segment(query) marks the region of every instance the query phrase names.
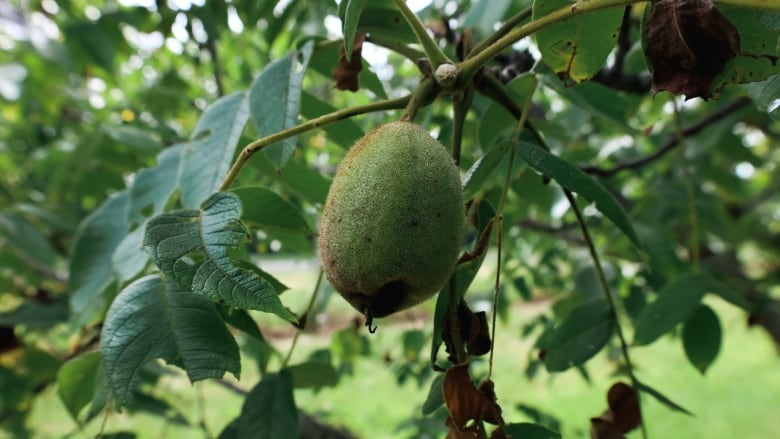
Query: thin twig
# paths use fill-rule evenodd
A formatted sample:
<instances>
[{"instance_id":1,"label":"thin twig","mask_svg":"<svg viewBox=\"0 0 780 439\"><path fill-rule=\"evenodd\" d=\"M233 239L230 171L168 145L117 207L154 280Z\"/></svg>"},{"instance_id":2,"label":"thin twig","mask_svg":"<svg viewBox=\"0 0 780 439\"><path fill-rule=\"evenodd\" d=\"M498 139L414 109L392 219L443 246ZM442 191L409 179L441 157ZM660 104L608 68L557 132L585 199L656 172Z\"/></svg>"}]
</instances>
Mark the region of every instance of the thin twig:
<instances>
[{"instance_id":1,"label":"thin twig","mask_svg":"<svg viewBox=\"0 0 780 439\"><path fill-rule=\"evenodd\" d=\"M323 278L324 271L321 268L313 291L305 312L304 317L301 321L301 327L297 329L293 337L292 343L280 368L283 369L289 364L292 354L296 347L300 334L304 331L308 321L311 317L311 313L313 309Z\"/></svg>"},{"instance_id":2,"label":"thin twig","mask_svg":"<svg viewBox=\"0 0 780 439\"><path fill-rule=\"evenodd\" d=\"M580 168L586 173L603 177L610 177L622 171L630 169L638 169L659 159L675 148L680 145L680 139L690 137L698 133L708 126L730 115L750 102L750 98L741 97L711 113L707 116L699 121L681 131L682 136L673 133L661 148L654 152L638 159L622 163L610 168L603 168L595 166L585 166Z\"/></svg>"},{"instance_id":3,"label":"thin twig","mask_svg":"<svg viewBox=\"0 0 780 439\"><path fill-rule=\"evenodd\" d=\"M571 191L567 189L562 189L575 214L590 254L611 313L611 317L614 321L615 326L621 347L622 355L627 367L632 386L637 396L637 403L640 415L640 424L643 438L648 439L646 424L641 414L641 405L639 395L639 383L634 373L634 368L629 354L628 345L618 318L618 314L616 304L613 298L601 264L599 256L596 250L584 218Z\"/></svg>"},{"instance_id":4,"label":"thin twig","mask_svg":"<svg viewBox=\"0 0 780 439\"><path fill-rule=\"evenodd\" d=\"M303 132L317 128L357 115L373 112L404 108L410 100L412 95L408 95L403 97L359 106L351 107L333 112L307 121L299 125L286 129L256 140L244 147L219 188L220 191L227 190L237 176L249 158L258 151L270 145Z\"/></svg>"}]
</instances>

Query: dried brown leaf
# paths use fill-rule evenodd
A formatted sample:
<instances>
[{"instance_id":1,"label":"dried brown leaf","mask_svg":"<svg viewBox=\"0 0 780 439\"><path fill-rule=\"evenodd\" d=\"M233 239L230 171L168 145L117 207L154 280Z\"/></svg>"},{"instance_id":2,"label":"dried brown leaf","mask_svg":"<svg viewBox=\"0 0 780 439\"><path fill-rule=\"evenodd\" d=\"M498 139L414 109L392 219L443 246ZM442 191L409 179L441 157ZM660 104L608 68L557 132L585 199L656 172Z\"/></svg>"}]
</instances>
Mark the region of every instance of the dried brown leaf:
<instances>
[{"instance_id":1,"label":"dried brown leaf","mask_svg":"<svg viewBox=\"0 0 780 439\"><path fill-rule=\"evenodd\" d=\"M619 430L617 426L606 420L601 418L591 418L591 426L590 435L591 439L625 439L623 433Z\"/></svg>"},{"instance_id":2,"label":"dried brown leaf","mask_svg":"<svg viewBox=\"0 0 780 439\"><path fill-rule=\"evenodd\" d=\"M591 418L591 429L590 434L592 439L622 439L626 433L636 428L640 424L641 420L638 401L636 392L628 385L621 382L617 382L610 387L607 394L608 409L596 418Z\"/></svg>"},{"instance_id":3,"label":"dried brown leaf","mask_svg":"<svg viewBox=\"0 0 780 439\"><path fill-rule=\"evenodd\" d=\"M740 53L740 36L733 24L716 8L711 0L654 0L647 25L645 53L652 67L653 73L653 91L667 90L677 95L684 94L686 98L699 97L706 99L711 96L709 91L713 81L724 69L726 63Z\"/></svg>"},{"instance_id":4,"label":"dried brown leaf","mask_svg":"<svg viewBox=\"0 0 780 439\"><path fill-rule=\"evenodd\" d=\"M475 387L470 378L468 371L468 363L451 367L445 374L442 387L444 400L455 428L459 431L466 431L468 422L472 420L478 423L484 421L496 425L503 425L503 420L501 416L501 408L493 401Z\"/></svg>"},{"instance_id":5,"label":"dried brown leaf","mask_svg":"<svg viewBox=\"0 0 780 439\"><path fill-rule=\"evenodd\" d=\"M333 76L336 81L336 88L342 90L357 91L359 88L359 74L362 69L362 45L365 39L365 34L355 34L350 61L347 61L345 48L341 47L339 53L339 66L333 72Z\"/></svg>"},{"instance_id":6,"label":"dried brown leaf","mask_svg":"<svg viewBox=\"0 0 780 439\"><path fill-rule=\"evenodd\" d=\"M616 382L609 390L607 396L608 404L614 418L613 423L618 427L621 432L626 433L639 426L641 422L639 404L636 393L629 385L621 382Z\"/></svg>"}]
</instances>

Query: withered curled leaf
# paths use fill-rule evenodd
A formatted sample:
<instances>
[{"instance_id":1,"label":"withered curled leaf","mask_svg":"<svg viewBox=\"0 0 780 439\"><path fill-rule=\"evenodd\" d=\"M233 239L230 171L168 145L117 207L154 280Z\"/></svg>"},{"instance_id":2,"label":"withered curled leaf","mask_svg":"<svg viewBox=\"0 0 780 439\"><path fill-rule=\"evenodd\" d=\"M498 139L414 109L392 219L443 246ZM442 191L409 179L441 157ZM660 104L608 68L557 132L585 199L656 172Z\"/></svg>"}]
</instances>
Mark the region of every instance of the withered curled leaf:
<instances>
[{"instance_id":1,"label":"withered curled leaf","mask_svg":"<svg viewBox=\"0 0 780 439\"><path fill-rule=\"evenodd\" d=\"M709 98L712 82L724 69L726 63L740 53L740 37L736 28L723 13L715 7L712 0L654 0L645 31L645 54L651 65L653 72L653 88L654 92L667 90L677 95L685 95L687 99L694 97Z\"/></svg>"},{"instance_id":2,"label":"withered curled leaf","mask_svg":"<svg viewBox=\"0 0 780 439\"><path fill-rule=\"evenodd\" d=\"M471 430L468 426L470 421L480 422L484 421L496 425L503 425L500 406L493 400L475 387L470 378L467 363L454 366L447 370L443 381L442 390L445 403L450 413L449 423L451 431L453 427L460 432ZM491 388L489 384L481 387Z\"/></svg>"},{"instance_id":3,"label":"withered curled leaf","mask_svg":"<svg viewBox=\"0 0 780 439\"><path fill-rule=\"evenodd\" d=\"M339 64L337 68L333 70L333 76L336 81L336 88L342 90L357 91L359 88L359 74L362 68L362 59L361 55L363 42L365 38L365 34L356 34L354 39L352 52L350 60L348 61L344 47L341 47L339 53Z\"/></svg>"},{"instance_id":4,"label":"withered curled leaf","mask_svg":"<svg viewBox=\"0 0 780 439\"><path fill-rule=\"evenodd\" d=\"M610 387L607 394L608 409L598 417L591 419L591 430L590 434L592 439L602 439L623 438L623 435L639 426L641 419L637 395L631 386L621 382L617 382Z\"/></svg>"}]
</instances>

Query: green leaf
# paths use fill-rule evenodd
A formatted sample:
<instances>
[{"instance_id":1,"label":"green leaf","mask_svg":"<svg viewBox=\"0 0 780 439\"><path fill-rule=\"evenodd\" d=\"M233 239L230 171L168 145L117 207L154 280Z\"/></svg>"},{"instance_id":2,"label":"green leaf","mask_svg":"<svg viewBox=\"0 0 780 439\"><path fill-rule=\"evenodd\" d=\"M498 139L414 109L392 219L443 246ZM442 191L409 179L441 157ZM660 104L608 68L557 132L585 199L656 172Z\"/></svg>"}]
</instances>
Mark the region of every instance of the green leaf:
<instances>
[{"instance_id":1,"label":"green leaf","mask_svg":"<svg viewBox=\"0 0 780 439\"><path fill-rule=\"evenodd\" d=\"M610 8L603 10L574 16L541 29L534 34L544 62L552 68L561 77L579 82L585 81L601 69L610 53L613 49L621 26L622 16L622 8ZM568 0L533 0L533 21L562 8L577 7Z\"/></svg>"},{"instance_id":2,"label":"green leaf","mask_svg":"<svg viewBox=\"0 0 780 439\"><path fill-rule=\"evenodd\" d=\"M112 256L112 264L117 277L120 282L124 282L133 278L139 274L146 266L149 260L149 255L143 251L143 245L144 227L138 227L137 229L126 235L117 247Z\"/></svg>"},{"instance_id":3,"label":"green leaf","mask_svg":"<svg viewBox=\"0 0 780 439\"><path fill-rule=\"evenodd\" d=\"M780 66L777 48L779 26L777 25L780 13L773 11L767 11L757 8L738 7L726 5L719 5L720 10L725 14L739 32L741 53L727 62L723 72L714 80L711 89L716 93L729 83L749 83L763 80L780 73Z\"/></svg>"},{"instance_id":4,"label":"green leaf","mask_svg":"<svg viewBox=\"0 0 780 439\"><path fill-rule=\"evenodd\" d=\"M547 339L547 343L543 347L546 351L544 362L548 372L559 372L584 363L603 348L613 333L615 323L606 301L602 300L592 300L576 306L568 315L559 326L554 329Z\"/></svg>"},{"instance_id":5,"label":"green leaf","mask_svg":"<svg viewBox=\"0 0 780 439\"><path fill-rule=\"evenodd\" d=\"M264 338L256 322L252 318L246 310L232 308L222 305L221 305L216 308L224 321L233 327L257 339L264 341Z\"/></svg>"},{"instance_id":6,"label":"green leaf","mask_svg":"<svg viewBox=\"0 0 780 439\"><path fill-rule=\"evenodd\" d=\"M152 168L142 168L137 173L130 189L131 199L129 208L131 219L139 222L143 221L144 213L153 215L162 212L165 205L177 187L179 169L185 144L178 144L162 150L157 156L157 165Z\"/></svg>"},{"instance_id":7,"label":"green leaf","mask_svg":"<svg viewBox=\"0 0 780 439\"><path fill-rule=\"evenodd\" d=\"M500 0L484 1L471 2L471 6L463 15L463 21L461 25L462 28L474 28L477 34L480 38L488 35L494 30L494 26L502 21L507 10L512 3L512 0Z\"/></svg>"},{"instance_id":8,"label":"green leaf","mask_svg":"<svg viewBox=\"0 0 780 439\"><path fill-rule=\"evenodd\" d=\"M439 373L433 379L427 396L422 408L422 412L423 416L428 416L444 404L443 389L443 385L444 373Z\"/></svg>"},{"instance_id":9,"label":"green leaf","mask_svg":"<svg viewBox=\"0 0 780 439\"><path fill-rule=\"evenodd\" d=\"M590 202L594 202L597 209L626 235L637 248L642 249L642 244L626 212L614 198L599 182L583 172L576 166L556 156L534 144L520 141L517 145L517 151L530 167L543 174L555 180L563 187L584 197Z\"/></svg>"},{"instance_id":10,"label":"green leaf","mask_svg":"<svg viewBox=\"0 0 780 439\"><path fill-rule=\"evenodd\" d=\"M269 230L277 230L309 234L313 232L297 207L268 188L256 186L247 186L230 189L233 193L239 196L243 209L242 219L250 225L259 228Z\"/></svg>"},{"instance_id":11,"label":"green leaf","mask_svg":"<svg viewBox=\"0 0 780 439\"><path fill-rule=\"evenodd\" d=\"M257 386L253 388L247 396L243 405L237 428L237 437L242 438L269 439L290 438L297 438L299 426L298 414L293 395L293 379L292 374L289 370L283 369L277 374L267 374Z\"/></svg>"},{"instance_id":12,"label":"green leaf","mask_svg":"<svg viewBox=\"0 0 780 439\"><path fill-rule=\"evenodd\" d=\"M78 416L81 411L93 398L96 387L96 380L99 370L102 366L102 360L99 352L88 352L72 359L62 365L57 374L58 392L60 398L73 419L79 422Z\"/></svg>"},{"instance_id":13,"label":"green leaf","mask_svg":"<svg viewBox=\"0 0 780 439\"><path fill-rule=\"evenodd\" d=\"M249 239L247 227L240 221L243 208L237 195L220 191L204 201L201 210L180 210L162 214L151 219L147 224L144 245L155 263L170 280L191 291L212 301L246 309L253 309L276 314L290 321L295 321L294 315L282 305L273 285L255 271L234 261L229 254Z\"/></svg>"},{"instance_id":14,"label":"green leaf","mask_svg":"<svg viewBox=\"0 0 780 439\"><path fill-rule=\"evenodd\" d=\"M321 128L326 134L328 139L343 148L347 149L351 147L364 133L360 126L355 122L354 118L346 118L342 120L322 126ZM337 111L337 108L326 102L319 99L310 93L303 91L301 99L301 114L308 119L313 119L320 116Z\"/></svg>"},{"instance_id":15,"label":"green leaf","mask_svg":"<svg viewBox=\"0 0 780 439\"><path fill-rule=\"evenodd\" d=\"M113 280L112 255L124 238L129 228L127 214L130 198L128 191L124 191L110 197L96 210L82 221L77 231L70 266L68 288L71 293L71 310L82 318L90 318L94 312L102 310L106 305L103 293Z\"/></svg>"},{"instance_id":16,"label":"green leaf","mask_svg":"<svg viewBox=\"0 0 780 439\"><path fill-rule=\"evenodd\" d=\"M116 41L112 38L111 31L107 30L105 25L99 21L77 21L63 27L64 40L71 55L74 59L79 59L84 63L94 64L102 68L110 74L113 70L116 52L117 52Z\"/></svg>"},{"instance_id":17,"label":"green leaf","mask_svg":"<svg viewBox=\"0 0 780 439\"><path fill-rule=\"evenodd\" d=\"M339 380L339 376L336 370L332 364L320 361L309 361L288 367L287 369L292 375L294 388L311 388L332 387L337 385Z\"/></svg>"},{"instance_id":18,"label":"green leaf","mask_svg":"<svg viewBox=\"0 0 780 439\"><path fill-rule=\"evenodd\" d=\"M620 93L603 85L593 82L584 82L570 87L560 83L555 77L542 76L542 80L562 97L568 100L575 105L593 115L610 122L630 134L636 134L637 130L629 125L628 121L634 114L639 103L639 99L633 96L628 96L624 93Z\"/></svg>"},{"instance_id":19,"label":"green leaf","mask_svg":"<svg viewBox=\"0 0 780 439\"><path fill-rule=\"evenodd\" d=\"M56 258L55 252L48 240L37 228L23 217L13 212L4 212L0 211L0 242L4 250L9 248L27 262L33 264L37 264L43 267L49 268L53 265Z\"/></svg>"},{"instance_id":20,"label":"green leaf","mask_svg":"<svg viewBox=\"0 0 780 439\"><path fill-rule=\"evenodd\" d=\"M667 284L659 291L656 300L645 307L636 319L635 327L634 344L639 345L649 344L664 334L672 330L680 323L688 319L697 308L707 289L707 280L700 275L690 273L678 277Z\"/></svg>"},{"instance_id":21,"label":"green leaf","mask_svg":"<svg viewBox=\"0 0 780 439\"><path fill-rule=\"evenodd\" d=\"M744 84L742 86L756 105L763 110L769 111L770 118L780 122L780 107L772 106L774 102L780 94L780 74L776 74L763 81Z\"/></svg>"},{"instance_id":22,"label":"green leaf","mask_svg":"<svg viewBox=\"0 0 780 439\"><path fill-rule=\"evenodd\" d=\"M480 189L483 189L483 185L488 178L493 174L495 169L506 156L507 151L512 147L511 142L506 141L500 143L494 147L486 154L478 159L467 172L464 177L464 198L469 199L475 195Z\"/></svg>"},{"instance_id":23,"label":"green leaf","mask_svg":"<svg viewBox=\"0 0 780 439\"><path fill-rule=\"evenodd\" d=\"M366 4L366 0L345 0L346 5L344 9L344 14L342 18L342 32L344 36L344 47L347 61L350 61L352 53L354 37L356 33L360 17Z\"/></svg>"},{"instance_id":24,"label":"green leaf","mask_svg":"<svg viewBox=\"0 0 780 439\"><path fill-rule=\"evenodd\" d=\"M286 188L295 194L312 203L319 204L324 204L330 185L331 181L314 170L294 160L289 162L280 178Z\"/></svg>"},{"instance_id":25,"label":"green leaf","mask_svg":"<svg viewBox=\"0 0 780 439\"><path fill-rule=\"evenodd\" d=\"M371 0L366 3L360 16L356 31L383 38L393 40L400 44L417 43L417 38L413 31L397 8L392 0Z\"/></svg>"},{"instance_id":26,"label":"green leaf","mask_svg":"<svg viewBox=\"0 0 780 439\"><path fill-rule=\"evenodd\" d=\"M119 126L113 126L104 128L111 139L138 149L145 152L153 152L161 149L164 145L159 135L152 131L129 125L123 125Z\"/></svg>"},{"instance_id":27,"label":"green leaf","mask_svg":"<svg viewBox=\"0 0 780 439\"><path fill-rule=\"evenodd\" d=\"M651 396L655 399L662 404L675 411L680 412L691 416L695 415L670 399L655 389L641 382L637 381L638 390L643 392Z\"/></svg>"},{"instance_id":28,"label":"green leaf","mask_svg":"<svg viewBox=\"0 0 780 439\"><path fill-rule=\"evenodd\" d=\"M545 427L537 424L529 423L511 423L513 424L508 424L504 427L504 431L513 438L532 439L561 439L561 434L548 429Z\"/></svg>"},{"instance_id":29,"label":"green leaf","mask_svg":"<svg viewBox=\"0 0 780 439\"><path fill-rule=\"evenodd\" d=\"M511 128L515 126L517 121L515 117L503 106L496 102L491 102L484 114L479 118L478 127L478 134L479 144L483 150L490 150L495 145L502 135L508 133ZM529 93L533 93L537 85L537 81L535 77L528 73L524 73L512 79L505 87L506 92L514 102L521 103L526 101Z\"/></svg>"},{"instance_id":30,"label":"green leaf","mask_svg":"<svg viewBox=\"0 0 780 439\"><path fill-rule=\"evenodd\" d=\"M22 325L28 328L39 328L37 329L49 328L68 319L69 311L67 300L63 297L58 296L52 301L47 301L27 300L13 310L0 313L0 326L11 326Z\"/></svg>"},{"instance_id":31,"label":"green leaf","mask_svg":"<svg viewBox=\"0 0 780 439\"><path fill-rule=\"evenodd\" d=\"M701 273L701 277L706 286L707 291L713 293L731 304L749 312L752 311L752 305L741 292L705 273Z\"/></svg>"},{"instance_id":32,"label":"green leaf","mask_svg":"<svg viewBox=\"0 0 780 439\"><path fill-rule=\"evenodd\" d=\"M683 345L687 358L692 365L703 374L715 359L719 352L722 339L722 329L718 317L712 309L705 305L700 305L689 319L685 323L683 327L682 336Z\"/></svg>"},{"instance_id":33,"label":"green leaf","mask_svg":"<svg viewBox=\"0 0 780 439\"><path fill-rule=\"evenodd\" d=\"M221 181L227 174L232 163L236 147L249 116L249 105L244 92L237 92L219 99L206 109L196 125L192 139L184 148L179 183L181 190L182 202L185 208L195 208L207 197L219 188Z\"/></svg>"},{"instance_id":34,"label":"green leaf","mask_svg":"<svg viewBox=\"0 0 780 439\"><path fill-rule=\"evenodd\" d=\"M299 117L303 76L306 69L314 47L313 42L308 42L301 49L267 66L254 81L249 91L249 106L252 123L259 136L266 136L297 125ZM267 146L264 150L276 168L282 168L294 151L298 136L292 136L274 144Z\"/></svg>"},{"instance_id":35,"label":"green leaf","mask_svg":"<svg viewBox=\"0 0 780 439\"><path fill-rule=\"evenodd\" d=\"M108 312L101 334L101 350L109 385L114 395L121 404L126 405L132 401L134 389L140 379L139 374L143 365L152 360L158 358L181 367L186 371L191 381L222 377L226 371L238 377L240 370L240 362L238 346L219 316L213 304L171 283L165 283L160 276L153 275L141 278L127 286L115 299Z\"/></svg>"}]
</instances>

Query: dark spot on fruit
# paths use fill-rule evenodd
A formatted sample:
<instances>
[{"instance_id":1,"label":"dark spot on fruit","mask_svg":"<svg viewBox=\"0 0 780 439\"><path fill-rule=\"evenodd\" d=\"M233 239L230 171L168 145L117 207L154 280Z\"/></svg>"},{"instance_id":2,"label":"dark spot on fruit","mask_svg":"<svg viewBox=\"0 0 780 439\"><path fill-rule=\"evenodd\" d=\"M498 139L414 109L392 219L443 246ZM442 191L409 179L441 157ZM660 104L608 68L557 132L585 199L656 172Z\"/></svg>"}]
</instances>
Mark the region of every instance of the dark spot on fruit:
<instances>
[{"instance_id":1,"label":"dark spot on fruit","mask_svg":"<svg viewBox=\"0 0 780 439\"><path fill-rule=\"evenodd\" d=\"M409 287L407 283L402 280L395 280L385 284L372 294L372 301L368 305L368 315L379 318L389 315L398 310L400 306L403 302L407 294Z\"/></svg>"}]
</instances>

